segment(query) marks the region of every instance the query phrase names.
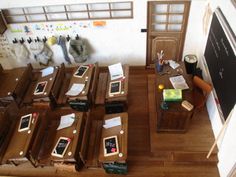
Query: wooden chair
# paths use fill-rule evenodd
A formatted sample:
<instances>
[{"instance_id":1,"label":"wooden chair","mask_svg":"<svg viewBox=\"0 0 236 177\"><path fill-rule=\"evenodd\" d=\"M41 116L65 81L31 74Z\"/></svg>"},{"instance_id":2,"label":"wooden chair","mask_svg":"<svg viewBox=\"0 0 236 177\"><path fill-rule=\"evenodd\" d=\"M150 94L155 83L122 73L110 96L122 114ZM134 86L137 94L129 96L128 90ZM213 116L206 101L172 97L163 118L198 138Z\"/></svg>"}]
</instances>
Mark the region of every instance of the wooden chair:
<instances>
[{"instance_id":1,"label":"wooden chair","mask_svg":"<svg viewBox=\"0 0 236 177\"><path fill-rule=\"evenodd\" d=\"M204 106L206 102L208 96L212 89L212 86L210 84L199 77L198 76L194 76L193 79L193 103L196 111L197 110L201 110Z\"/></svg>"}]
</instances>

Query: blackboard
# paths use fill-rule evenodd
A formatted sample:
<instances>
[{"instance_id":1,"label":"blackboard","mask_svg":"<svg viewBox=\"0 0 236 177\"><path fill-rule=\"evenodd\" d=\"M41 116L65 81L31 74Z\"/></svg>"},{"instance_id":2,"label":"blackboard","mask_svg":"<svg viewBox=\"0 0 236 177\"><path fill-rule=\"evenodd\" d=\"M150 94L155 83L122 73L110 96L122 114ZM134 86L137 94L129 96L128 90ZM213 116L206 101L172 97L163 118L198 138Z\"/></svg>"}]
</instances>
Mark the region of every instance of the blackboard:
<instances>
[{"instance_id":1,"label":"blackboard","mask_svg":"<svg viewBox=\"0 0 236 177\"><path fill-rule=\"evenodd\" d=\"M34 93L34 95L36 95L43 94L45 90L47 85L47 81L45 81L37 83Z\"/></svg>"},{"instance_id":2,"label":"blackboard","mask_svg":"<svg viewBox=\"0 0 236 177\"><path fill-rule=\"evenodd\" d=\"M236 67L235 44L235 36L233 32L223 14L220 9L217 9L213 16L208 37L204 55L212 81L218 100L221 109L223 114L224 119L226 119L231 110L234 106L236 101L236 78L235 80L236 72Z\"/></svg>"},{"instance_id":3,"label":"blackboard","mask_svg":"<svg viewBox=\"0 0 236 177\"><path fill-rule=\"evenodd\" d=\"M119 153L118 144L117 136L110 136L112 137L108 137L104 138L103 142L104 144L104 156L109 156L114 155Z\"/></svg>"},{"instance_id":4,"label":"blackboard","mask_svg":"<svg viewBox=\"0 0 236 177\"><path fill-rule=\"evenodd\" d=\"M87 66L80 66L74 74L74 77L77 77L82 78L84 74L85 74L89 67Z\"/></svg>"},{"instance_id":5,"label":"blackboard","mask_svg":"<svg viewBox=\"0 0 236 177\"><path fill-rule=\"evenodd\" d=\"M24 131L29 129L30 127L31 122L32 114L27 114L29 115L25 115L21 117L18 129L19 132Z\"/></svg>"},{"instance_id":6,"label":"blackboard","mask_svg":"<svg viewBox=\"0 0 236 177\"><path fill-rule=\"evenodd\" d=\"M121 81L113 81L115 82L110 82L110 85L109 94L119 94L121 90Z\"/></svg>"},{"instance_id":7,"label":"blackboard","mask_svg":"<svg viewBox=\"0 0 236 177\"><path fill-rule=\"evenodd\" d=\"M60 137L57 142L52 152L52 156L61 157L63 157L70 143L71 139L69 138L64 137Z\"/></svg>"}]
</instances>

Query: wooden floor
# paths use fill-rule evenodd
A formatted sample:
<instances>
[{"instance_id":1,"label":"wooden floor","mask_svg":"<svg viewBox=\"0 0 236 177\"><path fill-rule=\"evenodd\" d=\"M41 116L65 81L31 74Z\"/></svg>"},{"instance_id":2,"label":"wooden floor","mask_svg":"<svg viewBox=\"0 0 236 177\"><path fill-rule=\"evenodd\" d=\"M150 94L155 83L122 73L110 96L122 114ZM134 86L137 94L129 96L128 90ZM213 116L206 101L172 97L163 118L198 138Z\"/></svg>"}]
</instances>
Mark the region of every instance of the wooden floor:
<instances>
[{"instance_id":1,"label":"wooden floor","mask_svg":"<svg viewBox=\"0 0 236 177\"><path fill-rule=\"evenodd\" d=\"M205 162L204 159L197 159L195 163L194 158L190 163L187 159L188 155L184 155L185 158L180 158L175 161L173 153L178 151L178 148L182 147L184 151L189 152L195 148L194 151L202 150L204 154L207 149L212 144L213 136L206 112L203 112L204 116L201 116L203 120L199 120L204 123L204 128L198 126L198 122L195 118L191 123L189 133L191 133L193 141L187 141L182 137L184 136L188 136L188 132L183 136L177 135L178 137L174 142L175 135L171 134L162 134L159 136L154 131L154 124L150 123L150 116L153 116L153 112L150 109L150 104L149 100L153 97L149 95L150 87L147 86L149 81L148 78L148 74L153 74L151 70L147 71L141 69L130 70L129 95L129 110L128 108L129 120L128 159L128 176L137 177L155 177L218 177L219 175L214 158L212 163ZM25 163L16 167L14 166L4 165L0 167L0 175L11 176L73 176L94 177L95 175L100 177L111 176L118 176L116 175L108 175L100 168L93 169L89 168L89 169L84 168L79 172L73 172L63 171L58 168L51 167L37 168L33 168L29 163ZM103 111L97 109L97 108L92 111L92 116L97 116L96 119L101 119ZM205 136L193 136L194 133L198 134L199 132ZM170 156L170 152L172 152L172 156Z\"/></svg>"}]
</instances>

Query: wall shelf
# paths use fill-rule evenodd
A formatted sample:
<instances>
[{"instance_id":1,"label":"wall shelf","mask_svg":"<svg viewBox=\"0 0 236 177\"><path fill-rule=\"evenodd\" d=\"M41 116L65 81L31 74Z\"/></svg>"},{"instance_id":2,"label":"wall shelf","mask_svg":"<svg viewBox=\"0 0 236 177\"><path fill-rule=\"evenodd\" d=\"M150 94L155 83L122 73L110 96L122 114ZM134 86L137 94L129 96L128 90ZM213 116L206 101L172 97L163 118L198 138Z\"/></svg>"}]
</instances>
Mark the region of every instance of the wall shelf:
<instances>
[{"instance_id":1,"label":"wall shelf","mask_svg":"<svg viewBox=\"0 0 236 177\"><path fill-rule=\"evenodd\" d=\"M7 24L18 23L44 22L50 21L81 20L85 20L108 19L120 19L133 18L133 2L128 1L126 2L118 2L96 3L66 5L44 6L36 7L14 8L8 9L2 9L3 15Z\"/></svg>"}]
</instances>

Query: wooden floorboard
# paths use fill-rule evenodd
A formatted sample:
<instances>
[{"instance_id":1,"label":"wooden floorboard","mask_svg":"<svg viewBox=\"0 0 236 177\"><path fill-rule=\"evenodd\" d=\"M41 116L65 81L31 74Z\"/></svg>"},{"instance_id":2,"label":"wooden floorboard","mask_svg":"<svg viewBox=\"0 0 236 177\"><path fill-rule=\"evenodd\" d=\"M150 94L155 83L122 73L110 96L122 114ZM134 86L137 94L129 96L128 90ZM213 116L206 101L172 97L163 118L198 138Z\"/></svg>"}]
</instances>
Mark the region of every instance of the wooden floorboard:
<instances>
[{"instance_id":1,"label":"wooden floorboard","mask_svg":"<svg viewBox=\"0 0 236 177\"><path fill-rule=\"evenodd\" d=\"M216 164L208 165L199 163L179 162L173 162L173 155L168 150L185 150L201 149L207 151L213 140L213 135L208 121L206 121L208 115L203 112L204 115L202 119L194 118L189 128L189 132L193 141L187 141L183 138L185 135L162 134L161 136L155 132L155 128L149 120L150 115L155 117L155 112L152 110L150 111L149 107L156 104L148 101L148 97L150 97L148 83L148 74L153 74L153 70L145 70L141 68L135 69L131 68L130 72L129 93L128 98L129 106L128 111L129 115L128 158L128 176L133 177L210 177L218 177L219 175ZM43 177L49 176L92 177L97 176L101 177L114 176L118 176L105 174L104 169L90 169L84 168L78 172L71 172L53 167L35 168L28 163L26 163L15 167L15 166L4 165L0 167L0 176L32 176ZM91 114L94 120L101 120L105 110L100 106L93 108ZM207 126L199 127L198 121L202 123L207 123ZM197 134L201 133L203 138L199 140ZM175 158L180 158L184 157L180 154L175 156ZM184 149L179 144L184 142L185 145ZM152 150L154 152L158 151L161 153L152 154ZM207 147L203 146L202 144L208 144ZM159 138L155 139L156 135Z\"/></svg>"}]
</instances>

